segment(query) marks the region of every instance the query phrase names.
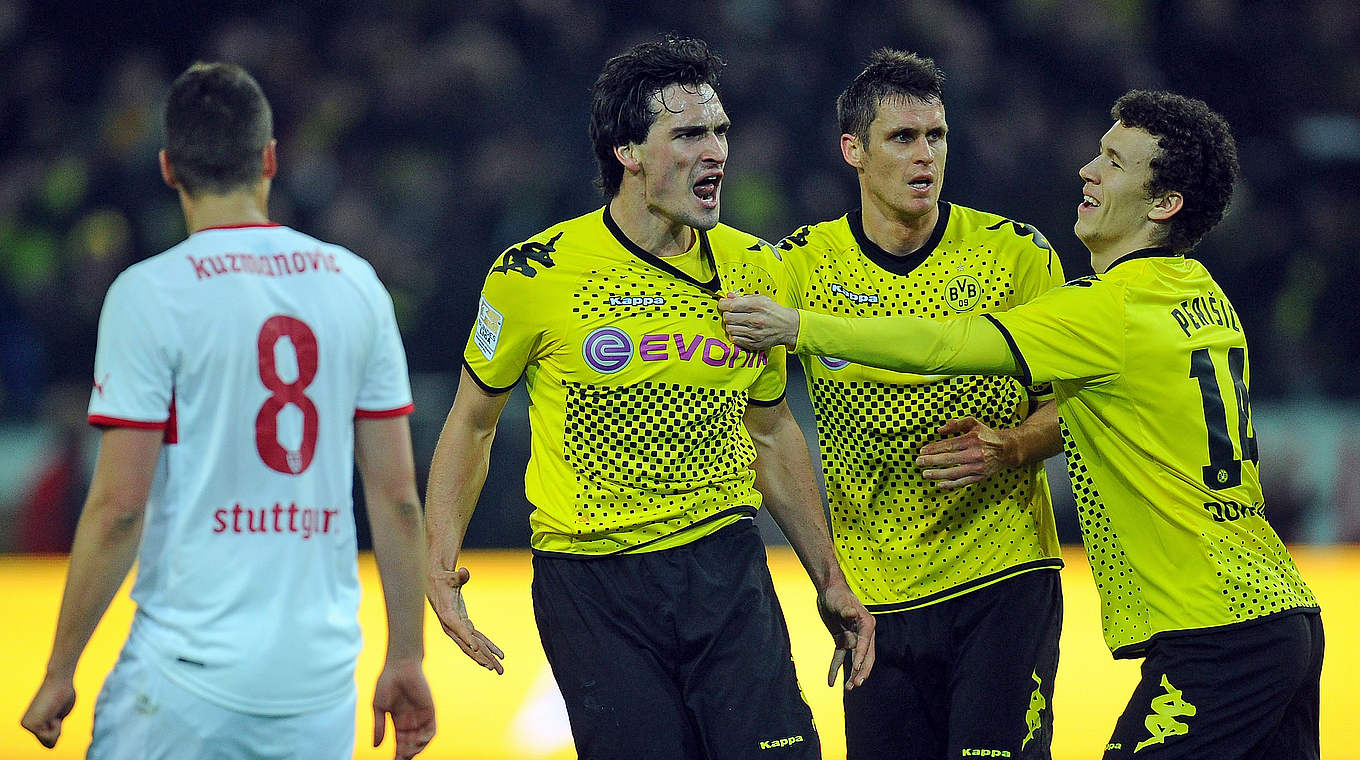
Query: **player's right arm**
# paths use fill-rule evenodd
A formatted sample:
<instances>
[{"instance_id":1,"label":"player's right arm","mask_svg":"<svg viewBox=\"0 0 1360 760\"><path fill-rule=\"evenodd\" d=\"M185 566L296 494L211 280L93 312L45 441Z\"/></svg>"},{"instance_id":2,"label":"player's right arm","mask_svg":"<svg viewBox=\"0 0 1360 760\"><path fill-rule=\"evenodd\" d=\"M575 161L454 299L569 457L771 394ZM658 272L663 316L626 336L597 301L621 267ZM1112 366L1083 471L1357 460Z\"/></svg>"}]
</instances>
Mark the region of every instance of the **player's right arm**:
<instances>
[{"instance_id":1,"label":"player's right arm","mask_svg":"<svg viewBox=\"0 0 1360 760\"><path fill-rule=\"evenodd\" d=\"M468 657L489 670L503 674L502 650L472 625L461 592L471 575L466 568L457 565L464 536L487 476L491 447L499 417L509 397L509 392L494 393L482 388L464 367L453 403L435 449L429 473L426 501L428 558L427 595L444 631Z\"/></svg>"},{"instance_id":2,"label":"player's right arm","mask_svg":"<svg viewBox=\"0 0 1360 760\"><path fill-rule=\"evenodd\" d=\"M77 526L53 644L44 679L22 719L21 726L33 733L46 748L54 747L61 733L62 722L74 705L76 694L73 681L77 663L94 631L133 565L141 536L145 508L164 435L163 430L116 427L104 431L92 483Z\"/></svg>"}]
</instances>

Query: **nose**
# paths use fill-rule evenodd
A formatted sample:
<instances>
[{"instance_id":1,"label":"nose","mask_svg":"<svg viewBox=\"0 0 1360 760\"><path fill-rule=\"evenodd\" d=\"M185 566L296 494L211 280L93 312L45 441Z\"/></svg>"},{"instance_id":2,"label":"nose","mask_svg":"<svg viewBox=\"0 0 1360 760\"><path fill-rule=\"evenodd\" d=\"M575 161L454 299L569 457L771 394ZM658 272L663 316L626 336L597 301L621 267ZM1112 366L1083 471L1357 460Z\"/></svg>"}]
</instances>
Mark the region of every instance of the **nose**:
<instances>
[{"instance_id":1,"label":"nose","mask_svg":"<svg viewBox=\"0 0 1360 760\"><path fill-rule=\"evenodd\" d=\"M1098 184L1098 181L1094 173L1094 166L1098 158L1093 159L1079 169L1079 176L1083 181Z\"/></svg>"},{"instance_id":2,"label":"nose","mask_svg":"<svg viewBox=\"0 0 1360 760\"><path fill-rule=\"evenodd\" d=\"M710 161L721 164L725 162L728 155L728 148L726 135L719 134L711 132L705 141L704 148L701 158L706 161Z\"/></svg>"}]
</instances>

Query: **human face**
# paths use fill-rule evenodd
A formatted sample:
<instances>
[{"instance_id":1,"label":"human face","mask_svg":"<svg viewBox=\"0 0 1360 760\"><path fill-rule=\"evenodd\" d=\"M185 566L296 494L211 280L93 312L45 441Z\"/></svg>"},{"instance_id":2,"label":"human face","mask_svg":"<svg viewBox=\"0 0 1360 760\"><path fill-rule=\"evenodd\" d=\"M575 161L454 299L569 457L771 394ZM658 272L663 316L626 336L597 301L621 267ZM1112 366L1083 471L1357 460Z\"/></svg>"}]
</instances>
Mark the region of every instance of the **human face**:
<instances>
[{"instance_id":1,"label":"human face","mask_svg":"<svg viewBox=\"0 0 1360 760\"><path fill-rule=\"evenodd\" d=\"M947 149L947 126L943 104L937 100L925 101L906 97L886 99L880 102L869 130L867 144L854 135L842 135L842 147L845 160L859 170L862 199L866 204L872 204L885 218L907 222L927 217L936 210L943 182Z\"/></svg>"},{"instance_id":2,"label":"human face","mask_svg":"<svg viewBox=\"0 0 1360 760\"><path fill-rule=\"evenodd\" d=\"M720 186L728 153L727 135L730 122L716 93L706 84L696 88L673 84L666 87L653 98L652 106L657 115L643 144L632 146L634 157L640 169L641 188L648 211L675 226L686 226L707 231L716 226L719 218Z\"/></svg>"},{"instance_id":3,"label":"human face","mask_svg":"<svg viewBox=\"0 0 1360 760\"><path fill-rule=\"evenodd\" d=\"M1151 163L1158 151L1156 138L1145 130L1127 127L1117 121L1101 139L1099 154L1078 171L1084 181L1082 202L1078 207L1074 232L1092 254L1092 263L1097 272L1102 272L1118 257L1153 245L1159 229L1151 217L1157 210L1157 199L1150 198L1145 189L1151 176Z\"/></svg>"}]
</instances>

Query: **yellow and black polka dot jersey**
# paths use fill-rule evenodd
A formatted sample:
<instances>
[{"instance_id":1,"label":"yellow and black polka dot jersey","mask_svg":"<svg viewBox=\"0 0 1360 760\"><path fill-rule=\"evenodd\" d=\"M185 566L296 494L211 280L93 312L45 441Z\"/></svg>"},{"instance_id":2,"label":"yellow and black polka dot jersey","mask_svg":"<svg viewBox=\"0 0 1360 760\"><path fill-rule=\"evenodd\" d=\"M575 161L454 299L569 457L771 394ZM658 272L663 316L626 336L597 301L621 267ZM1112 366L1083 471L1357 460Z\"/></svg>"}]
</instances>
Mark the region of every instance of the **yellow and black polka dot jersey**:
<instances>
[{"instance_id":1,"label":"yellow and black polka dot jersey","mask_svg":"<svg viewBox=\"0 0 1360 760\"><path fill-rule=\"evenodd\" d=\"M714 296L725 289L779 296L784 275L773 246L724 225L698 235L690 252L662 260L627 240L604 208L553 227L501 254L486 277L475 324L464 353L464 364L479 384L491 391L510 390L523 374L530 400L531 454L525 478L534 551L578 556L664 549L690 542L756 511L762 500L754 485L754 447L742 421L748 403L779 403L786 385L784 349L754 354L737 348L726 338Z\"/></svg>"},{"instance_id":2,"label":"yellow and black polka dot jersey","mask_svg":"<svg viewBox=\"0 0 1360 760\"><path fill-rule=\"evenodd\" d=\"M1316 608L1317 602L1267 519L1261 490L1248 390L1250 376L1245 335L1230 302L1202 264L1159 248L1126 255L1102 275L1080 278L1021 308L990 317L1006 334L1022 370L1034 380L1052 381L1059 406L1071 478L1086 548L1101 599L1104 637L1116 657L1141 657L1151 639L1162 633L1230 625L1284 612Z\"/></svg>"},{"instance_id":3,"label":"yellow and black polka dot jersey","mask_svg":"<svg viewBox=\"0 0 1360 760\"><path fill-rule=\"evenodd\" d=\"M941 438L937 428L951 419L971 416L997 429L1017 426L1032 410L1031 390L1012 378L993 376L924 376L877 369L825 356L802 359L814 409L837 555L854 591L872 612L907 610L951 598L1023 572L1062 567L1049 491L1041 463L1000 472L985 482L946 492L922 477L914 462L922 445ZM890 256L864 235L860 212L797 230L778 244L792 281L789 305L812 311L851 317L910 315L942 320L1004 310L1029 300L1064 281L1060 262L1042 235L1032 227L965 207L943 203L935 234L920 250L905 257Z\"/></svg>"}]
</instances>

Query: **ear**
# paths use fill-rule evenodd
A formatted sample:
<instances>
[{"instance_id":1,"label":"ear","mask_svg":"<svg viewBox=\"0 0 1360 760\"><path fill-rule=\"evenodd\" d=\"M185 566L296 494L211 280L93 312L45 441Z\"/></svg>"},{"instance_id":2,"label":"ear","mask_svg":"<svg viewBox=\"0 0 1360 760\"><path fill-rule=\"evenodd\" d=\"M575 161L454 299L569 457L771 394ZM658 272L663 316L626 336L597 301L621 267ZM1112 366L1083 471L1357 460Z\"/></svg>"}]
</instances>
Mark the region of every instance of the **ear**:
<instances>
[{"instance_id":1,"label":"ear","mask_svg":"<svg viewBox=\"0 0 1360 760\"><path fill-rule=\"evenodd\" d=\"M1166 222L1183 207L1184 201L1183 196L1178 192L1173 191L1157 199L1148 213L1148 218L1155 222Z\"/></svg>"},{"instance_id":2,"label":"ear","mask_svg":"<svg viewBox=\"0 0 1360 760\"><path fill-rule=\"evenodd\" d=\"M616 158L628 173L635 174L641 171L642 167L639 158L639 146L633 143L613 147L613 151Z\"/></svg>"},{"instance_id":3,"label":"ear","mask_svg":"<svg viewBox=\"0 0 1360 760\"><path fill-rule=\"evenodd\" d=\"M277 172L276 140L271 139L264 148L262 154L262 178L272 180Z\"/></svg>"},{"instance_id":4,"label":"ear","mask_svg":"<svg viewBox=\"0 0 1360 760\"><path fill-rule=\"evenodd\" d=\"M166 185L173 189L180 189L167 153L164 149L159 151L159 163L161 175Z\"/></svg>"},{"instance_id":5,"label":"ear","mask_svg":"<svg viewBox=\"0 0 1360 760\"><path fill-rule=\"evenodd\" d=\"M863 146L856 135L848 134L842 134L840 144L843 158L847 164L857 169L862 169L862 162Z\"/></svg>"}]
</instances>

